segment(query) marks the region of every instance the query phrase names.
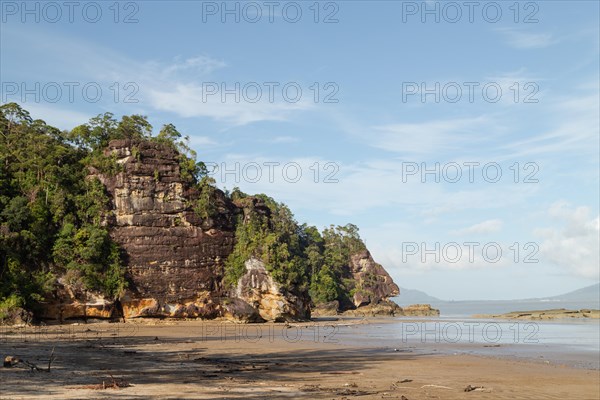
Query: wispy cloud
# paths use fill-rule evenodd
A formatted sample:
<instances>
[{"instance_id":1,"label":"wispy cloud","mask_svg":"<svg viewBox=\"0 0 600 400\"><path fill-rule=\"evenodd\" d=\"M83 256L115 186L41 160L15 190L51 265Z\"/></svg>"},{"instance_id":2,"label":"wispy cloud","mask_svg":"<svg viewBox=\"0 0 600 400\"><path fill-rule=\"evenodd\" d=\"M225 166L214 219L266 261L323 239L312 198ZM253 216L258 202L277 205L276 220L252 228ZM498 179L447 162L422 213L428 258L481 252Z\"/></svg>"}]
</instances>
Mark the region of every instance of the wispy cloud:
<instances>
[{"instance_id":1,"label":"wispy cloud","mask_svg":"<svg viewBox=\"0 0 600 400\"><path fill-rule=\"evenodd\" d=\"M156 60L152 59L140 60L80 38L61 35L57 33L32 29L26 31L19 29L10 29L8 33L16 38L34 54L43 54L45 62L49 67L44 69L43 74L49 79L58 81L81 82L96 82L108 93L112 93L110 89L117 81L121 86L132 81L139 89L135 94L136 108L143 108L146 112L159 111L171 113L184 118L201 117L208 118L234 126L238 126L261 121L277 121L288 120L294 113L312 108L314 104L303 98L294 103L285 100L283 96L271 98L265 92L258 101L243 99L239 100L240 94L237 99L232 95L224 100L221 92L209 96L206 90L206 83L215 84L221 90L223 84L228 89L235 88L236 83L213 75L217 70L226 77L228 65L226 61L203 54L186 57L179 56L169 59ZM112 96L106 96L105 102L112 101L106 107L117 113L117 108L127 108L126 112L131 112L131 105L121 102L115 103ZM62 106L58 103L47 107L57 110Z\"/></svg>"},{"instance_id":2,"label":"wispy cloud","mask_svg":"<svg viewBox=\"0 0 600 400\"><path fill-rule=\"evenodd\" d=\"M223 61L214 59L205 55L199 56L181 60L181 57L177 57L172 64L168 66L164 70L167 75L182 71L191 71L203 75L209 74L219 69L226 67L228 65Z\"/></svg>"},{"instance_id":3,"label":"wispy cloud","mask_svg":"<svg viewBox=\"0 0 600 400\"><path fill-rule=\"evenodd\" d=\"M486 234L500 231L503 225L502 220L498 219L494 219L490 220L487 220L477 224L471 225L471 226L453 231L453 233L459 235L482 234Z\"/></svg>"},{"instance_id":4,"label":"wispy cloud","mask_svg":"<svg viewBox=\"0 0 600 400\"><path fill-rule=\"evenodd\" d=\"M260 121L278 121L287 120L293 112L311 109L311 103L301 101L294 103L265 101L253 103L241 101L222 101L220 96L210 96L206 94L205 87L196 83L173 83L161 87L157 85L146 91L148 103L155 109L174 113L182 117L206 117L232 124L238 126Z\"/></svg>"},{"instance_id":5,"label":"wispy cloud","mask_svg":"<svg viewBox=\"0 0 600 400\"><path fill-rule=\"evenodd\" d=\"M519 157L559 153L564 154L569 151L591 153L598 155L598 133L600 129L600 119L597 112L600 106L597 92L593 94L588 91L580 94L575 94L558 100L549 105L547 109L550 121L554 121L554 127L536 135L531 135L525 139L513 141L501 146L502 150L515 157Z\"/></svg>"},{"instance_id":6,"label":"wispy cloud","mask_svg":"<svg viewBox=\"0 0 600 400\"><path fill-rule=\"evenodd\" d=\"M413 155L424 156L436 154L462 149L484 139L483 128L489 120L486 116L481 117L440 120L417 123L404 123L376 126L372 128L373 133L369 137L369 142L371 146L385 150L400 153L406 155Z\"/></svg>"},{"instance_id":7,"label":"wispy cloud","mask_svg":"<svg viewBox=\"0 0 600 400\"><path fill-rule=\"evenodd\" d=\"M508 44L513 47L519 49L545 48L557 43L559 41L549 33L538 33L526 32L526 31L513 28L498 28L497 31L501 33L505 38Z\"/></svg>"},{"instance_id":8,"label":"wispy cloud","mask_svg":"<svg viewBox=\"0 0 600 400\"><path fill-rule=\"evenodd\" d=\"M532 186L520 187L509 182L505 184L459 186L454 184L422 183L420 179L411 179L403 182L399 171L403 168L401 160L374 160L349 163L315 157L266 157L260 154L229 154L222 159L231 170L237 162L242 166L249 163L257 163L262 166L262 180L255 182L233 182L231 176L217 180L218 185L230 187L237 185L249 192L255 193L260 192L269 193L293 208L342 216L358 216L387 209L412 215L420 219L441 219L465 210L473 211L494 210L526 203L528 199L535 195L537 187ZM301 180L292 183L282 175L283 167L288 163L298 163L302 171ZM278 162L273 181L268 181L268 167L262 165L267 162Z\"/></svg>"}]
</instances>

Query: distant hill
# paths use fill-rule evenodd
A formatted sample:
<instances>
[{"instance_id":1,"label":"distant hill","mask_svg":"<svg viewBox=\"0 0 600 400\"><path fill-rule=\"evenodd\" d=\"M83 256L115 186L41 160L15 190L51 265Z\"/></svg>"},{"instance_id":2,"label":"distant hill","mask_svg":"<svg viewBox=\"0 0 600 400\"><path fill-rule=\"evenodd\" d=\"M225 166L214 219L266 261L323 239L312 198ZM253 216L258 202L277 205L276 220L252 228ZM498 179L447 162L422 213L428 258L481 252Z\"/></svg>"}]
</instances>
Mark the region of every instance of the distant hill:
<instances>
[{"instance_id":1,"label":"distant hill","mask_svg":"<svg viewBox=\"0 0 600 400\"><path fill-rule=\"evenodd\" d=\"M398 305L403 306L420 303L431 304L432 307L440 309L442 316L466 316L476 314L495 314L516 311L537 310L558 308L577 309L589 308L596 309L600 309L600 284L596 284L573 291L552 297L508 300L479 300L447 301L439 299L419 290L401 288L399 296L393 299Z\"/></svg>"},{"instance_id":2,"label":"distant hill","mask_svg":"<svg viewBox=\"0 0 600 400\"><path fill-rule=\"evenodd\" d=\"M432 304L436 303L445 302L444 301L432 296L431 296L424 292L419 290L403 288L401 286L400 291L400 295L393 300L401 306L423 303Z\"/></svg>"},{"instance_id":3,"label":"distant hill","mask_svg":"<svg viewBox=\"0 0 600 400\"><path fill-rule=\"evenodd\" d=\"M560 295L547 298L539 299L541 300L566 301L600 302L600 283L599 283L570 292Z\"/></svg>"}]
</instances>

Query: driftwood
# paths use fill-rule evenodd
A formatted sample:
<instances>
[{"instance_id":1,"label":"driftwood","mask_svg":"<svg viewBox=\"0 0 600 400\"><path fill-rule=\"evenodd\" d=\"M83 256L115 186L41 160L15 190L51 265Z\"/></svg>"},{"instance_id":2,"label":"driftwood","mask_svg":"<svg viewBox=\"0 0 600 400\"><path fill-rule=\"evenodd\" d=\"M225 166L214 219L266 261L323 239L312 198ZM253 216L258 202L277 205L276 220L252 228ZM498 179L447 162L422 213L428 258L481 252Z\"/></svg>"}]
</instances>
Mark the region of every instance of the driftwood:
<instances>
[{"instance_id":1,"label":"driftwood","mask_svg":"<svg viewBox=\"0 0 600 400\"><path fill-rule=\"evenodd\" d=\"M3 365L5 368L9 368L15 365L19 362L19 359L13 356L6 356L4 359Z\"/></svg>"},{"instance_id":2,"label":"driftwood","mask_svg":"<svg viewBox=\"0 0 600 400\"><path fill-rule=\"evenodd\" d=\"M468 386L464 388L464 392L469 392L478 390L482 390L485 388L482 386L474 386L468 385Z\"/></svg>"},{"instance_id":3,"label":"driftwood","mask_svg":"<svg viewBox=\"0 0 600 400\"><path fill-rule=\"evenodd\" d=\"M50 368L52 367L52 361L54 361L54 346L50 353L50 357L48 360L48 368L41 368L36 365L30 361L24 360L20 358L12 356L6 356L4 359L4 368L10 368L16 365L21 364L25 365L31 369L31 372L35 371L44 372L50 372Z\"/></svg>"},{"instance_id":4,"label":"driftwood","mask_svg":"<svg viewBox=\"0 0 600 400\"><path fill-rule=\"evenodd\" d=\"M16 365L20 363L30 368L32 373L35 369L35 371L42 372L51 372L51 365L55 358L54 355L55 348L52 349L48 362L47 368L42 368L38 366L34 363L26 360L11 356L5 357L3 365L6 367L11 367Z\"/></svg>"},{"instance_id":5,"label":"driftwood","mask_svg":"<svg viewBox=\"0 0 600 400\"><path fill-rule=\"evenodd\" d=\"M50 372L52 361L53 363L54 358L54 354L55 348L53 347L50 355L48 363L47 372Z\"/></svg>"},{"instance_id":6,"label":"driftwood","mask_svg":"<svg viewBox=\"0 0 600 400\"><path fill-rule=\"evenodd\" d=\"M424 388L436 388L452 390L452 388L445 386L430 384L425 385L421 386L422 390Z\"/></svg>"},{"instance_id":7,"label":"driftwood","mask_svg":"<svg viewBox=\"0 0 600 400\"><path fill-rule=\"evenodd\" d=\"M25 361L27 360L21 360L20 358L19 362L25 365L31 369L31 372L36 371L43 371L48 372L48 371L38 367L37 365L31 362Z\"/></svg>"}]
</instances>

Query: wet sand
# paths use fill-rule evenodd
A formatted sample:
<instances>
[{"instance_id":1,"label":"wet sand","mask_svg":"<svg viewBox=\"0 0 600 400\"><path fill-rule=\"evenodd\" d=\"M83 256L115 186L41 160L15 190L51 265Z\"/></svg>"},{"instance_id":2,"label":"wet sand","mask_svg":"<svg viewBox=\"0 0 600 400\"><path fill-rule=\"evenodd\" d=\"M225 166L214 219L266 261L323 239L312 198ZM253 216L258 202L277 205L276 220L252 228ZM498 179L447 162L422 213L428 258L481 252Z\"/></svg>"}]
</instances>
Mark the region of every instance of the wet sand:
<instances>
[{"instance_id":1,"label":"wet sand","mask_svg":"<svg viewBox=\"0 0 600 400\"><path fill-rule=\"evenodd\" d=\"M46 370L52 349L55 357L49 371L33 371L22 362L8 368L0 368L0 399L79 399L86 398L149 399L257 399L272 398L341 399L357 397L367 399L472 399L600 399L600 375L598 370L574 368L559 364L460 354L438 355L426 349L351 345L335 338L339 328L354 324L363 324L368 321L345 321L287 325L279 324L239 325L223 322L179 321L146 321L142 323L112 324L100 323L31 328L2 328L0 338L0 356L12 355ZM468 392L463 391L469 385L482 388Z\"/></svg>"}]
</instances>

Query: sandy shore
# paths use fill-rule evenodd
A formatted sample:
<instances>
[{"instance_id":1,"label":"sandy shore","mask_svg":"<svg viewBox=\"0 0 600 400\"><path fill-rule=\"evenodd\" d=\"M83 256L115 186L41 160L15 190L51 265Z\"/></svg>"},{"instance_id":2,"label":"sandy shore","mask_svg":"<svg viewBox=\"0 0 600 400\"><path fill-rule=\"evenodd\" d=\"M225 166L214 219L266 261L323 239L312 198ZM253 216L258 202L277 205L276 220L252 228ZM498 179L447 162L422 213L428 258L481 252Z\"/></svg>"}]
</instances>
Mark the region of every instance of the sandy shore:
<instances>
[{"instance_id":1,"label":"sandy shore","mask_svg":"<svg viewBox=\"0 0 600 400\"><path fill-rule=\"evenodd\" d=\"M0 356L16 356L45 370L53 348L55 357L49 371L32 371L22 362L10 368L0 368L0 399L31 399L35 398L62 399L103 398L136 399L160 398L171 399L255 399L274 398L341 399L355 397L367 399L409 399L600 399L600 375L598 370L577 369L559 365L468 355L439 355L403 348L349 346L335 340L336 324L349 324L345 322L325 322L287 326L281 324L237 325L230 323L190 321L153 321L141 323L113 324L102 323L34 328L2 328L0 338ZM482 388L468 392L463 391L469 385Z\"/></svg>"}]
</instances>

